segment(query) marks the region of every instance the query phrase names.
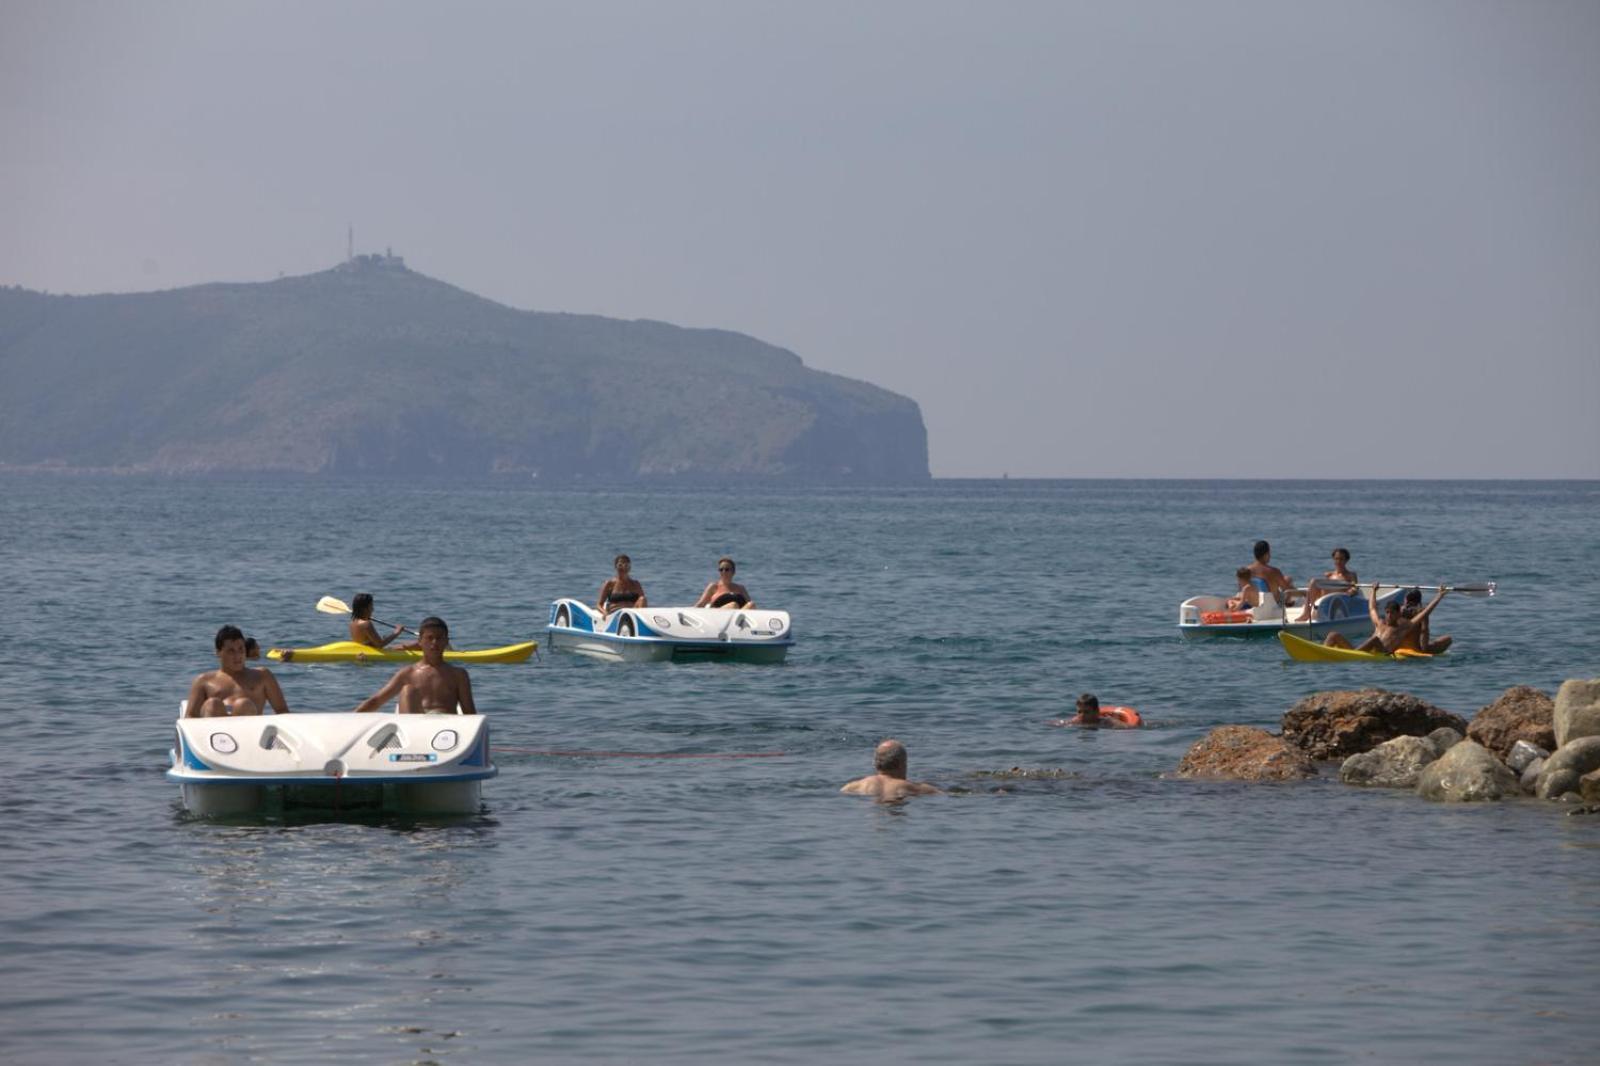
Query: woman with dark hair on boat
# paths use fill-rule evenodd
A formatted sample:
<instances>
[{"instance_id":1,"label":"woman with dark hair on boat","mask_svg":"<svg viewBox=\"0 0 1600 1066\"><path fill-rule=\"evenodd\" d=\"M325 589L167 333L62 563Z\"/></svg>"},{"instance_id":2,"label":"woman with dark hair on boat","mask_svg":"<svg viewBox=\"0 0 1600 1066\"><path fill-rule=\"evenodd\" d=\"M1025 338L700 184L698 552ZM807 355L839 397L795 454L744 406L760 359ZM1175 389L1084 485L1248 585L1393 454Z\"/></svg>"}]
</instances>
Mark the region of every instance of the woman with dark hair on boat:
<instances>
[{"instance_id":1,"label":"woman with dark hair on boat","mask_svg":"<svg viewBox=\"0 0 1600 1066\"><path fill-rule=\"evenodd\" d=\"M737 566L731 558L723 557L717 562L718 578L707 585L694 606L736 610L754 608L755 604L750 597L746 588L732 579Z\"/></svg>"},{"instance_id":2,"label":"woman with dark hair on boat","mask_svg":"<svg viewBox=\"0 0 1600 1066\"><path fill-rule=\"evenodd\" d=\"M349 638L352 642L369 646L374 648L383 649L401 635L405 627L395 626L393 632L386 637L380 636L372 619L374 600L370 593L362 592L354 596L351 605L351 619L349 623ZM395 650L404 650L416 648L414 643Z\"/></svg>"},{"instance_id":3,"label":"woman with dark hair on boat","mask_svg":"<svg viewBox=\"0 0 1600 1066\"><path fill-rule=\"evenodd\" d=\"M603 615L626 607L645 608L648 604L642 584L631 576L631 560L627 554L618 554L614 560L615 576L605 581L598 592L596 607Z\"/></svg>"}]
</instances>

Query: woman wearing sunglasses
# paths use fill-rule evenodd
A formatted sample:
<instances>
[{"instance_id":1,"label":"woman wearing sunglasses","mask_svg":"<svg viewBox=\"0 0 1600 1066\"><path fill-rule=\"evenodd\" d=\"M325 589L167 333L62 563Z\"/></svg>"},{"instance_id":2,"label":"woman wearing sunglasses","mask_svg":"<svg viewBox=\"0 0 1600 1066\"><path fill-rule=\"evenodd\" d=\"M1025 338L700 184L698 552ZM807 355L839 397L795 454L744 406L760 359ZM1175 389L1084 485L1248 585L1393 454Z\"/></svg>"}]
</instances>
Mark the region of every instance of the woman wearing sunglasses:
<instances>
[{"instance_id":1,"label":"woman wearing sunglasses","mask_svg":"<svg viewBox=\"0 0 1600 1066\"><path fill-rule=\"evenodd\" d=\"M732 559L723 556L717 563L718 578L709 583L694 606L729 609L747 609L755 606L744 586L733 580L736 567Z\"/></svg>"}]
</instances>

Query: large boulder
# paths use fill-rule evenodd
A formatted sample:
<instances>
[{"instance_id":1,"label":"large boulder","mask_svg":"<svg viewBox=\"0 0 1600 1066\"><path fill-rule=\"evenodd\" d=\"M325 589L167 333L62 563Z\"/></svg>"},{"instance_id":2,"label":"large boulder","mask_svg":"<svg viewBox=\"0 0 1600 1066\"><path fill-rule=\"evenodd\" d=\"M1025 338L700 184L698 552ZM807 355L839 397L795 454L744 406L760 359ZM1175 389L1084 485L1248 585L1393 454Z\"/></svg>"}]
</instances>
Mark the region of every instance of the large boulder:
<instances>
[{"instance_id":1,"label":"large boulder","mask_svg":"<svg viewBox=\"0 0 1600 1066\"><path fill-rule=\"evenodd\" d=\"M1282 737L1255 727L1230 725L1216 728L1189 749L1176 770L1177 777L1223 778L1255 781L1294 780L1318 776L1316 766L1304 753L1290 744Z\"/></svg>"},{"instance_id":2,"label":"large boulder","mask_svg":"<svg viewBox=\"0 0 1600 1066\"><path fill-rule=\"evenodd\" d=\"M1593 771L1580 777L1577 791L1585 802L1592 803L1600 802L1600 771Z\"/></svg>"},{"instance_id":3,"label":"large boulder","mask_svg":"<svg viewBox=\"0 0 1600 1066\"><path fill-rule=\"evenodd\" d=\"M1578 790L1580 777L1600 769L1600 735L1575 739L1561 747L1544 762L1535 783L1534 794L1543 799L1554 799Z\"/></svg>"},{"instance_id":4,"label":"large boulder","mask_svg":"<svg viewBox=\"0 0 1600 1066\"><path fill-rule=\"evenodd\" d=\"M1530 743L1525 740L1517 740L1503 759L1512 771L1520 774L1526 771L1528 767L1549 757L1550 751Z\"/></svg>"},{"instance_id":5,"label":"large boulder","mask_svg":"<svg viewBox=\"0 0 1600 1066\"><path fill-rule=\"evenodd\" d=\"M1600 736L1600 679L1583 680L1569 679L1561 685L1554 702L1553 718L1554 740L1557 747L1564 746L1574 739L1585 737Z\"/></svg>"},{"instance_id":6,"label":"large boulder","mask_svg":"<svg viewBox=\"0 0 1600 1066\"><path fill-rule=\"evenodd\" d=\"M1547 751L1555 748L1553 724L1554 701L1544 692L1528 686L1515 686L1507 690L1491 704L1481 709L1473 718L1467 729L1467 736L1488 749L1500 759L1505 760L1516 743L1521 740Z\"/></svg>"},{"instance_id":7,"label":"large boulder","mask_svg":"<svg viewBox=\"0 0 1600 1066\"><path fill-rule=\"evenodd\" d=\"M1372 749L1383 742L1403 735L1424 736L1441 727L1448 727L1462 733L1466 733L1467 721L1411 695L1376 689L1316 693L1301 700L1285 714L1282 721L1284 738L1315 760L1340 760Z\"/></svg>"},{"instance_id":8,"label":"large boulder","mask_svg":"<svg viewBox=\"0 0 1600 1066\"><path fill-rule=\"evenodd\" d=\"M1441 757L1424 767L1418 778L1417 791L1423 798L1436 801L1461 802L1496 800L1521 793L1517 777L1487 749L1474 741L1468 740L1454 746Z\"/></svg>"},{"instance_id":9,"label":"large boulder","mask_svg":"<svg viewBox=\"0 0 1600 1066\"><path fill-rule=\"evenodd\" d=\"M1369 751L1350 756L1341 764L1340 777L1346 784L1394 788L1414 788L1424 767L1441 757L1453 744L1440 744L1430 737L1402 736L1386 741ZM1452 739L1459 739L1459 735L1449 730L1434 731L1445 734Z\"/></svg>"}]
</instances>

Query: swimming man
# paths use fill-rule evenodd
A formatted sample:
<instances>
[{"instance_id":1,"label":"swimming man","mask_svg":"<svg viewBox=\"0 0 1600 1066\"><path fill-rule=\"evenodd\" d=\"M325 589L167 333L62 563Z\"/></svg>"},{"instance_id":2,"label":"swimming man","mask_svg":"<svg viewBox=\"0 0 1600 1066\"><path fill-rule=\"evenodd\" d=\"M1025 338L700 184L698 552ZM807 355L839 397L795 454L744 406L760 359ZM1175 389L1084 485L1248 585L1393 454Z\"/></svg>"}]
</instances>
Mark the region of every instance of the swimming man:
<instances>
[{"instance_id":1,"label":"swimming man","mask_svg":"<svg viewBox=\"0 0 1600 1066\"><path fill-rule=\"evenodd\" d=\"M400 713L444 713L476 714L467 671L445 661L443 655L448 643L448 627L442 619L431 616L423 620L418 629L422 660L399 669L382 688L355 708L358 713L374 711L398 694Z\"/></svg>"},{"instance_id":2,"label":"swimming man","mask_svg":"<svg viewBox=\"0 0 1600 1066\"><path fill-rule=\"evenodd\" d=\"M246 639L238 626L224 625L217 632L214 642L219 669L201 674L195 678L189 691L185 717L257 716L269 703L277 714L291 713L278 682L268 669L246 667Z\"/></svg>"},{"instance_id":3,"label":"swimming man","mask_svg":"<svg viewBox=\"0 0 1600 1066\"><path fill-rule=\"evenodd\" d=\"M885 739L876 748L874 754L875 773L848 783L841 788L842 793L871 796L882 802L896 802L915 795L942 795L941 790L928 783L907 780L908 755L904 745L896 739Z\"/></svg>"}]
</instances>

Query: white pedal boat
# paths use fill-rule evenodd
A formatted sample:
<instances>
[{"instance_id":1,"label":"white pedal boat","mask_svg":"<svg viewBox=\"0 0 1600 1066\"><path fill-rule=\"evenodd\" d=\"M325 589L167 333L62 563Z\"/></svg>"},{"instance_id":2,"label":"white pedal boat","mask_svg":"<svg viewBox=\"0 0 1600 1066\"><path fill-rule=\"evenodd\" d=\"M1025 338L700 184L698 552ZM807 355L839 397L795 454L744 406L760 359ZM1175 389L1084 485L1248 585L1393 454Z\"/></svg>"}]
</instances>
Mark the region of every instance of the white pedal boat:
<instances>
[{"instance_id":1,"label":"white pedal boat","mask_svg":"<svg viewBox=\"0 0 1600 1066\"><path fill-rule=\"evenodd\" d=\"M563 598L551 604L546 647L600 658L632 662L649 661L720 660L753 663L782 663L794 641L788 612L758 609L738 610L684 607L621 608L605 616L578 600Z\"/></svg>"},{"instance_id":2,"label":"white pedal boat","mask_svg":"<svg viewBox=\"0 0 1600 1066\"><path fill-rule=\"evenodd\" d=\"M1261 605L1246 611L1228 611L1226 596L1196 596L1183 601L1179 607L1178 629L1184 638L1276 636L1282 630L1319 641L1330 632L1339 632L1352 639L1368 637L1373 630L1365 592L1329 592L1317 598L1310 621L1297 621L1304 607L1298 600L1286 608L1264 593ZM1381 613L1389 602L1404 595L1404 586L1380 586L1378 604Z\"/></svg>"},{"instance_id":3,"label":"white pedal boat","mask_svg":"<svg viewBox=\"0 0 1600 1066\"><path fill-rule=\"evenodd\" d=\"M196 815L251 815L276 804L339 810L378 809L413 813L470 814L479 812L482 782L498 773L491 760L488 721L479 715L401 714L343 712L178 719L168 778L179 785L185 807Z\"/></svg>"}]
</instances>

